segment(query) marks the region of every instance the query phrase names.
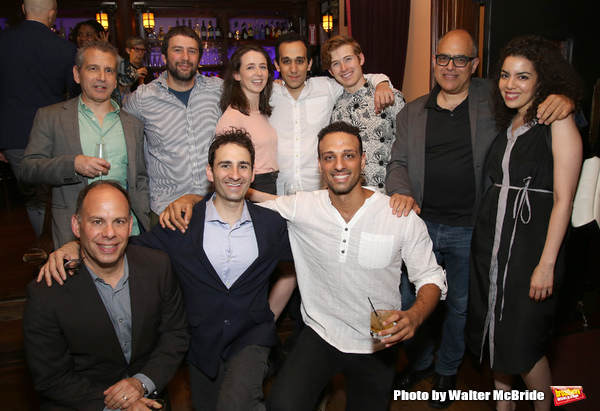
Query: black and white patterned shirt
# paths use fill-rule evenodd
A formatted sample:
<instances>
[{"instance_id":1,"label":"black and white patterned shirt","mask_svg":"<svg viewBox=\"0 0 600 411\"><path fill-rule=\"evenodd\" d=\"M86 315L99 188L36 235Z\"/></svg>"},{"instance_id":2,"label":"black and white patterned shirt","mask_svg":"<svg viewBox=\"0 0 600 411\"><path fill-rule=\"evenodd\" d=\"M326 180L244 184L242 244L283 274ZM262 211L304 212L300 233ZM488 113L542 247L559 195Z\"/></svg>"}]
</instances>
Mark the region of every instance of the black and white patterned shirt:
<instances>
[{"instance_id":1,"label":"black and white patterned shirt","mask_svg":"<svg viewBox=\"0 0 600 411\"><path fill-rule=\"evenodd\" d=\"M352 94L345 91L335 104L330 122L343 121L359 128L363 144L363 150L366 154L366 166L364 172L364 185L372 187L385 194L385 186L386 168L391 156L391 148L396 136L396 116L405 105L405 99L400 91L393 89L395 100L393 105L376 115L374 98L375 92L375 86L367 80L363 87Z\"/></svg>"}]
</instances>

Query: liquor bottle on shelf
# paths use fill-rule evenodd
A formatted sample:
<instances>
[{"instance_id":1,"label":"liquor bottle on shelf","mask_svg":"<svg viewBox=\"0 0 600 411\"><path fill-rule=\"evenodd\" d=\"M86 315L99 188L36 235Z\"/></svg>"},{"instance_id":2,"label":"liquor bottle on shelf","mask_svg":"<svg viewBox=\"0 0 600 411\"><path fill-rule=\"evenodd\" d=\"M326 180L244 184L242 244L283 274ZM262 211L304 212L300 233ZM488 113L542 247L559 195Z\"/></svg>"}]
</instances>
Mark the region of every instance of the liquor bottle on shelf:
<instances>
[{"instance_id":1,"label":"liquor bottle on shelf","mask_svg":"<svg viewBox=\"0 0 600 411\"><path fill-rule=\"evenodd\" d=\"M222 31L218 21L217 19L216 23L215 34L215 38L218 39L222 39Z\"/></svg>"},{"instance_id":2,"label":"liquor bottle on shelf","mask_svg":"<svg viewBox=\"0 0 600 411\"><path fill-rule=\"evenodd\" d=\"M162 41L164 38L164 32L162 26L160 26L158 36L158 40Z\"/></svg>"},{"instance_id":3,"label":"liquor bottle on shelf","mask_svg":"<svg viewBox=\"0 0 600 411\"><path fill-rule=\"evenodd\" d=\"M59 34L61 38L66 39L66 33L65 29L63 25L63 20L61 19L60 21Z\"/></svg>"},{"instance_id":4,"label":"liquor bottle on shelf","mask_svg":"<svg viewBox=\"0 0 600 411\"><path fill-rule=\"evenodd\" d=\"M234 34L235 40L240 40L241 36L241 35L240 31L238 27L238 23L236 20L235 25L235 32Z\"/></svg>"},{"instance_id":5,"label":"liquor bottle on shelf","mask_svg":"<svg viewBox=\"0 0 600 411\"><path fill-rule=\"evenodd\" d=\"M248 39L253 39L255 38L253 29L252 28L252 23L249 23L248 27L247 34Z\"/></svg>"},{"instance_id":6,"label":"liquor bottle on shelf","mask_svg":"<svg viewBox=\"0 0 600 411\"><path fill-rule=\"evenodd\" d=\"M176 27L179 27L180 25L179 18L177 18L176 21Z\"/></svg>"},{"instance_id":7,"label":"liquor bottle on shelf","mask_svg":"<svg viewBox=\"0 0 600 411\"><path fill-rule=\"evenodd\" d=\"M206 40L207 36L207 30L205 25L205 21L203 19L201 29L201 38L202 40Z\"/></svg>"},{"instance_id":8,"label":"liquor bottle on shelf","mask_svg":"<svg viewBox=\"0 0 600 411\"><path fill-rule=\"evenodd\" d=\"M261 24L260 35L260 39L264 40L266 35L265 32L265 26ZM258 29L257 30L258 32Z\"/></svg>"},{"instance_id":9,"label":"liquor bottle on shelf","mask_svg":"<svg viewBox=\"0 0 600 411\"><path fill-rule=\"evenodd\" d=\"M275 29L275 38L279 38L277 37L281 36L282 32L281 26L279 21L277 21Z\"/></svg>"},{"instance_id":10,"label":"liquor bottle on shelf","mask_svg":"<svg viewBox=\"0 0 600 411\"><path fill-rule=\"evenodd\" d=\"M229 32L228 30L227 37L229 39L233 39L234 36L233 35L232 29L230 24Z\"/></svg>"},{"instance_id":11,"label":"liquor bottle on shelf","mask_svg":"<svg viewBox=\"0 0 600 411\"><path fill-rule=\"evenodd\" d=\"M241 38L245 40L249 39L248 38L248 33L247 31L245 22L243 22L242 25Z\"/></svg>"},{"instance_id":12,"label":"liquor bottle on shelf","mask_svg":"<svg viewBox=\"0 0 600 411\"><path fill-rule=\"evenodd\" d=\"M276 32L276 27L275 29L274 21L271 21L270 32L270 38L273 39L275 38Z\"/></svg>"},{"instance_id":13,"label":"liquor bottle on shelf","mask_svg":"<svg viewBox=\"0 0 600 411\"><path fill-rule=\"evenodd\" d=\"M212 25L212 21L210 20L209 19L209 23L207 31L207 38L211 40L214 39L214 29Z\"/></svg>"},{"instance_id":14,"label":"liquor bottle on shelf","mask_svg":"<svg viewBox=\"0 0 600 411\"><path fill-rule=\"evenodd\" d=\"M267 39L271 38L271 29L269 25L268 20L265 20L265 31L264 29L265 34L263 37L263 39Z\"/></svg>"},{"instance_id":15,"label":"liquor bottle on shelf","mask_svg":"<svg viewBox=\"0 0 600 411\"><path fill-rule=\"evenodd\" d=\"M188 21L188 26L191 30L192 26L192 21L190 18ZM185 19L183 19L184 24L185 26Z\"/></svg>"},{"instance_id":16,"label":"liquor bottle on shelf","mask_svg":"<svg viewBox=\"0 0 600 411\"><path fill-rule=\"evenodd\" d=\"M201 31L198 21L198 19L196 19L195 22L195 26L194 30L198 36L199 37L201 38Z\"/></svg>"}]
</instances>

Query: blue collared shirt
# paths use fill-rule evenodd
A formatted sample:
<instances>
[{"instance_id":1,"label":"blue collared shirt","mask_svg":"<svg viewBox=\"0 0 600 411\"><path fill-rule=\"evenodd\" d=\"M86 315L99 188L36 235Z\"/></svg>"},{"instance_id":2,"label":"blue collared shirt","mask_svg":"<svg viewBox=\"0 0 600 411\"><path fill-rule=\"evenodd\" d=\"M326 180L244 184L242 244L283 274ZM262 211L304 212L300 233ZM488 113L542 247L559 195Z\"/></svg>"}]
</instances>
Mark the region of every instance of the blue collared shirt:
<instances>
[{"instance_id":1,"label":"blue collared shirt","mask_svg":"<svg viewBox=\"0 0 600 411\"><path fill-rule=\"evenodd\" d=\"M226 287L229 289L254 261L258 256L258 245L251 218L245 201L244 206L240 219L232 226L222 220L219 215L213 202L214 195L206 202L206 208L203 247L210 262Z\"/></svg>"},{"instance_id":2,"label":"blue collared shirt","mask_svg":"<svg viewBox=\"0 0 600 411\"><path fill-rule=\"evenodd\" d=\"M128 256L124 255L124 272L114 289L101 278L94 273L89 266L86 266L93 280L97 290L102 300L113 325L123 353L128 363L130 362L131 354L132 326L131 306L129 282L129 269L127 257ZM133 377L137 379L145 385L150 394L157 388L151 379L141 373L137 373Z\"/></svg>"}]
</instances>

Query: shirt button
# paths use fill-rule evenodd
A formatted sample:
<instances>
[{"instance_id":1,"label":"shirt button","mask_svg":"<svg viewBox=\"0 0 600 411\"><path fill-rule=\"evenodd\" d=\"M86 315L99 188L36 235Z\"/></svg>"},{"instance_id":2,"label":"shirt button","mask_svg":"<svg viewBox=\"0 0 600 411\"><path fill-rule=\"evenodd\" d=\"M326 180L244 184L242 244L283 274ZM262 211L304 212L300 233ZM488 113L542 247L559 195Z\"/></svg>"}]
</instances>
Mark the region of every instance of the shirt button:
<instances>
[{"instance_id":1,"label":"shirt button","mask_svg":"<svg viewBox=\"0 0 600 411\"><path fill-rule=\"evenodd\" d=\"M123 319L119 319L119 323L122 323L123 321Z\"/></svg>"},{"instance_id":2,"label":"shirt button","mask_svg":"<svg viewBox=\"0 0 600 411\"><path fill-rule=\"evenodd\" d=\"M378 186L379 188L383 188L383 184L381 183L379 183Z\"/></svg>"},{"instance_id":3,"label":"shirt button","mask_svg":"<svg viewBox=\"0 0 600 411\"><path fill-rule=\"evenodd\" d=\"M387 117L386 113L382 113L384 114L381 114L381 119L385 119Z\"/></svg>"},{"instance_id":4,"label":"shirt button","mask_svg":"<svg viewBox=\"0 0 600 411\"><path fill-rule=\"evenodd\" d=\"M348 228L345 228L345 231L348 231Z\"/></svg>"},{"instance_id":5,"label":"shirt button","mask_svg":"<svg viewBox=\"0 0 600 411\"><path fill-rule=\"evenodd\" d=\"M341 250L341 253L344 254L345 252L345 250Z\"/></svg>"},{"instance_id":6,"label":"shirt button","mask_svg":"<svg viewBox=\"0 0 600 411\"><path fill-rule=\"evenodd\" d=\"M224 324L228 326L230 325L230 320L226 319L225 321L224 319Z\"/></svg>"},{"instance_id":7,"label":"shirt button","mask_svg":"<svg viewBox=\"0 0 600 411\"><path fill-rule=\"evenodd\" d=\"M385 142L385 138L383 137L381 137L380 140L380 142L383 142L381 143Z\"/></svg>"},{"instance_id":8,"label":"shirt button","mask_svg":"<svg viewBox=\"0 0 600 411\"><path fill-rule=\"evenodd\" d=\"M357 103L355 103L353 107L355 108L353 109L358 109L359 108L359 104Z\"/></svg>"},{"instance_id":9,"label":"shirt button","mask_svg":"<svg viewBox=\"0 0 600 411\"><path fill-rule=\"evenodd\" d=\"M384 163L381 159L379 162L380 167L381 165L382 167Z\"/></svg>"},{"instance_id":10,"label":"shirt button","mask_svg":"<svg viewBox=\"0 0 600 411\"><path fill-rule=\"evenodd\" d=\"M344 238L343 243L346 243L347 240L345 239Z\"/></svg>"}]
</instances>

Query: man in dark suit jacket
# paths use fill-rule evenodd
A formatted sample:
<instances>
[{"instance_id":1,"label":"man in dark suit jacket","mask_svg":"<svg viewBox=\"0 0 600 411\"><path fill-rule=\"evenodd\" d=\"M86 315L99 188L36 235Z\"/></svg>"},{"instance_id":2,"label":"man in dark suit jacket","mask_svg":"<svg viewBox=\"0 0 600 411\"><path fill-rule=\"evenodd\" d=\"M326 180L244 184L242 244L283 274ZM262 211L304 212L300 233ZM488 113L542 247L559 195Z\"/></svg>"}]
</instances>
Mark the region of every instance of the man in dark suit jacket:
<instances>
[{"instance_id":1,"label":"man in dark suit jacket","mask_svg":"<svg viewBox=\"0 0 600 411\"><path fill-rule=\"evenodd\" d=\"M23 9L26 19L17 26L0 32L0 54L11 63L0 64L0 161L8 161L17 177L24 150L27 145L35 114L39 108L65 100L66 91L75 89L72 71L76 50L74 44L62 39L50 30L56 18L56 0L23 0ZM46 191L38 187L19 182L19 188L23 194L31 223L37 235L41 234L46 202Z\"/></svg>"},{"instance_id":2,"label":"man in dark suit jacket","mask_svg":"<svg viewBox=\"0 0 600 411\"><path fill-rule=\"evenodd\" d=\"M83 263L76 274L62 287L51 287L33 282L28 285L26 305L23 320L26 355L36 388L43 397L42 410L62 409L93 410L125 408L132 409L147 404L151 406L155 403L146 397L150 392L163 390L176 371L188 347L189 337L181 292L164 253L127 245L132 223L129 198L126 191L116 182L108 180L93 183L82 190L77 202L78 206L71 222L74 233L80 238Z\"/></svg>"},{"instance_id":3,"label":"man in dark suit jacket","mask_svg":"<svg viewBox=\"0 0 600 411\"><path fill-rule=\"evenodd\" d=\"M215 193L207 196L194 207L193 216L185 232L154 226L150 232L131 238L130 243L167 251L182 287L192 338L187 358L189 364L193 405L196 411L222 409L265 410L262 402L262 383L267 371L267 359L270 347L276 343L275 323L296 285L295 275L291 273L280 276L269 295L269 280L278 262L292 260L286 222L278 213L254 205L243 198L254 178L254 148L248 134L242 130L232 130L217 136L210 147L208 155L207 177L214 184ZM51 255L44 271L52 272L60 283L66 276L60 261L78 253L71 243Z\"/></svg>"},{"instance_id":4,"label":"man in dark suit jacket","mask_svg":"<svg viewBox=\"0 0 600 411\"><path fill-rule=\"evenodd\" d=\"M149 229L150 219L148 178L143 157L143 125L138 119L121 110L109 98L116 85L116 70L117 60L116 49L106 42L88 43L79 50L77 56L77 65L73 70L77 81L82 87L82 95L71 100L40 109L35 119L30 139L21 164L20 177L23 181L33 184L48 184L53 186L52 213L52 230L55 248L75 239L68 224L74 211L78 193L91 180L103 173L120 182L128 191L132 201L132 210L137 219L135 233ZM108 141L109 153L108 160L96 158L95 143ZM140 225L144 230L137 231ZM97 85L102 87L99 93ZM94 127L88 124L101 126Z\"/></svg>"}]
</instances>

